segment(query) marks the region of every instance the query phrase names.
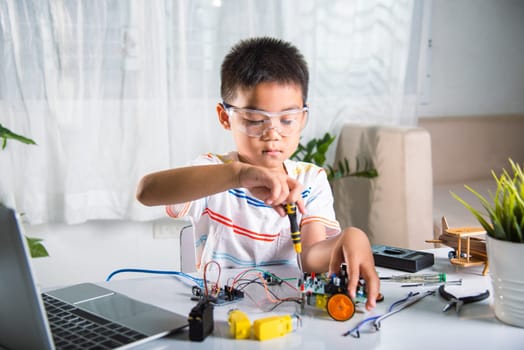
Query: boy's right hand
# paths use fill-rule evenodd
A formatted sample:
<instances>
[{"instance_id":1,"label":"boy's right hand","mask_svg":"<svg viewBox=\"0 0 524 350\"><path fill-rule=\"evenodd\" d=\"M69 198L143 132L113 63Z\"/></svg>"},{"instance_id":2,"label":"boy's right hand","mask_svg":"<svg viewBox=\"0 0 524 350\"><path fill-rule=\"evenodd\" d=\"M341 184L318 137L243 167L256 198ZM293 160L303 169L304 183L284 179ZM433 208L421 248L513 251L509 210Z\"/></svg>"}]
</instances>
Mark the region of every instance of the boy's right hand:
<instances>
[{"instance_id":1,"label":"boy's right hand","mask_svg":"<svg viewBox=\"0 0 524 350\"><path fill-rule=\"evenodd\" d=\"M271 206L282 216L286 215L285 211L282 205L288 203L296 203L298 210L305 215L305 206L303 202L301 194L303 190L303 186L296 180L290 177L286 173L276 171L272 171L262 167L245 165L241 167L238 178L240 186L246 188L256 197L264 201L264 203Z\"/></svg>"}]
</instances>

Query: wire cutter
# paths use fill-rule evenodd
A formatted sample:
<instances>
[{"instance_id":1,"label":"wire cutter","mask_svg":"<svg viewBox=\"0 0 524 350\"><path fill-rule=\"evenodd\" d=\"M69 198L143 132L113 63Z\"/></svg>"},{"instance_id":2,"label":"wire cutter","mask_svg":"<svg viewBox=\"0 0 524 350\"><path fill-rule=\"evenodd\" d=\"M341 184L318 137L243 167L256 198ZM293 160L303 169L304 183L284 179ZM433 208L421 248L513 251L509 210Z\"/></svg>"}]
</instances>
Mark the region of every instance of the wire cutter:
<instances>
[{"instance_id":1,"label":"wire cutter","mask_svg":"<svg viewBox=\"0 0 524 350\"><path fill-rule=\"evenodd\" d=\"M485 290L485 291L477 295L467 296L458 298L445 290L445 286L443 283L438 290L440 295L449 302L444 307L442 311L445 312L454 306L457 313L459 313L462 306L465 304L471 303L483 300L490 296L489 290Z\"/></svg>"}]
</instances>

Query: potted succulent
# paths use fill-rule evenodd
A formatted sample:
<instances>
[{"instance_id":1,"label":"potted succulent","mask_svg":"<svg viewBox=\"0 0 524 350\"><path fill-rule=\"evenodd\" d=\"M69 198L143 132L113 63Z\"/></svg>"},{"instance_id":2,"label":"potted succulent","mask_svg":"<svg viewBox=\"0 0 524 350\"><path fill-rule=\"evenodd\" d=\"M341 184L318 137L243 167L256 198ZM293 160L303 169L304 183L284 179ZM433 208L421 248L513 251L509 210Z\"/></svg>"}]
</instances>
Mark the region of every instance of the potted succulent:
<instances>
[{"instance_id":1,"label":"potted succulent","mask_svg":"<svg viewBox=\"0 0 524 350\"><path fill-rule=\"evenodd\" d=\"M524 255L524 174L520 165L510 159L511 173L504 169L499 176L492 170L493 177L496 183L496 190L494 194L490 193L490 198L485 197L467 185L464 186L479 199L484 211L479 211L453 192L452 196L464 205L476 218L486 231L487 235L487 251L494 296L495 316L503 322L524 328L524 271L519 263Z\"/></svg>"}]
</instances>

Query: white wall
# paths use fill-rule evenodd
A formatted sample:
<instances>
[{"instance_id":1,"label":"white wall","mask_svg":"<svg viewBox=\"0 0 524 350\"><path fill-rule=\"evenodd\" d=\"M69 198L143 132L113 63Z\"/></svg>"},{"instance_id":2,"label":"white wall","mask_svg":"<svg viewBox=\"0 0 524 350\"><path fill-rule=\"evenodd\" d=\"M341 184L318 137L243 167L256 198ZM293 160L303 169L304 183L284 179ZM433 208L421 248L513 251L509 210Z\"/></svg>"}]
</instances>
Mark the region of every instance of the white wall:
<instances>
[{"instance_id":1,"label":"white wall","mask_svg":"<svg viewBox=\"0 0 524 350\"><path fill-rule=\"evenodd\" d=\"M418 115L424 116L499 114L524 113L524 1L514 0L432 0L431 34L433 41L430 58L429 104L419 106ZM179 269L179 242L175 235L164 239L154 239L154 223L110 222L96 222L80 225L53 225L26 227L27 234L43 238L52 257L33 260L40 283L44 287L61 285L85 281L103 281L112 270L126 267L168 269ZM136 277L133 273L121 277ZM173 232L179 228L176 223Z\"/></svg>"},{"instance_id":2,"label":"white wall","mask_svg":"<svg viewBox=\"0 0 524 350\"><path fill-rule=\"evenodd\" d=\"M88 281L98 282L105 280L110 273L118 269L131 268L170 270L180 271L180 238L179 233L182 227L188 226L188 222L166 219L151 223L146 223L115 221L97 221L79 225L69 225L63 224L24 226L26 236L43 238L45 246L49 253L49 257L32 259L35 274L40 286L47 288ZM133 273L116 274L114 278L133 278L142 275Z\"/></svg>"},{"instance_id":3,"label":"white wall","mask_svg":"<svg viewBox=\"0 0 524 350\"><path fill-rule=\"evenodd\" d=\"M432 44L429 67L431 76L429 90L429 103L418 107L418 116L475 115L504 114L524 114L524 1L516 0L432 0L432 10L430 34L432 38Z\"/></svg>"}]
</instances>

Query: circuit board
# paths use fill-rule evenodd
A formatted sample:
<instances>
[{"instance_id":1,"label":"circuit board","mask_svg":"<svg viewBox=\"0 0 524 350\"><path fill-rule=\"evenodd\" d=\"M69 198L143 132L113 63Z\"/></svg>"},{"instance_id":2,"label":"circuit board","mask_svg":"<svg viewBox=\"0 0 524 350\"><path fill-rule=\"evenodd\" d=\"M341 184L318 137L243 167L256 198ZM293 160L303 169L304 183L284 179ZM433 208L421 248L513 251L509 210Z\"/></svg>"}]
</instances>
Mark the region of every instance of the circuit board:
<instances>
[{"instance_id":1,"label":"circuit board","mask_svg":"<svg viewBox=\"0 0 524 350\"><path fill-rule=\"evenodd\" d=\"M234 288L227 286L221 288L217 291L213 291L206 295L201 287L197 286L193 286L192 291L193 297L190 299L198 301L205 299L209 300L212 304L219 305L236 301L244 298L244 292Z\"/></svg>"}]
</instances>

